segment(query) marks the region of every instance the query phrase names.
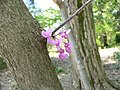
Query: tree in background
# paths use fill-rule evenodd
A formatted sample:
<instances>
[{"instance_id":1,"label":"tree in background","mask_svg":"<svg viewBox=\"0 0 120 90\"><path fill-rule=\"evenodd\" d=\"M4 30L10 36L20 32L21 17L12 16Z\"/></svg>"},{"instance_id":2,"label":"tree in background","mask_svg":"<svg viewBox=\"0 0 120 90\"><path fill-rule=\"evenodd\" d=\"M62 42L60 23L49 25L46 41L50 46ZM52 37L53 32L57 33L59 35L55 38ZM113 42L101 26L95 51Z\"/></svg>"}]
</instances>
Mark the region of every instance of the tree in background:
<instances>
[{"instance_id":1,"label":"tree in background","mask_svg":"<svg viewBox=\"0 0 120 90\"><path fill-rule=\"evenodd\" d=\"M75 37L77 42L78 42L79 48L80 51L82 55L82 59L84 63L85 68L87 72L87 77L88 75L89 79L90 88L88 88L86 89L84 82L82 78L77 76L78 81L80 85L78 86L83 86L76 89L78 90L84 88L87 90L116 90L120 89L116 86L109 80L108 79L103 68L102 64L98 50L98 49L95 38L95 33L94 22L92 10L92 4L90 4L90 5L86 7L84 11L79 15L78 15L72 19L70 23L71 25L71 27L74 32ZM66 0L63 2L61 1L63 0L53 0L59 5L60 9L63 8L63 3L65 2L65 5L67 5L68 15L71 16L81 5L87 1L88 0ZM77 68L77 70L76 71L81 73ZM61 13L63 16L64 18L63 12ZM79 74L81 75L83 74ZM59 3L60 2L62 3Z\"/></svg>"},{"instance_id":2,"label":"tree in background","mask_svg":"<svg viewBox=\"0 0 120 90\"><path fill-rule=\"evenodd\" d=\"M73 48L72 46L72 53L70 57L70 61L69 61L72 66L71 68L71 72L73 79L72 78L73 82L72 80L73 84L72 82L73 86L72 85L71 89L76 90L82 89L81 88L81 83L80 85L81 80L84 86L85 90L89 90L90 89L90 85L89 80L87 76L87 72L86 72L84 64L82 59L81 54L79 50L79 47L76 40L75 41L74 31L72 30L71 31L69 35L69 39L72 44ZM63 21L67 21L65 20L68 19L67 7L66 7L65 3L61 0L53 0L59 7L60 9ZM68 21L65 27L66 30L71 29L73 29L71 27L69 22Z\"/></svg>"},{"instance_id":3,"label":"tree in background","mask_svg":"<svg viewBox=\"0 0 120 90\"><path fill-rule=\"evenodd\" d=\"M48 55L48 52L46 46L46 41L41 35L41 28L40 28L38 23L34 20L32 16L29 12L22 0L1 0L0 3L0 47L0 55L5 59L8 66L10 70L14 76L17 83L21 90L62 90L62 87L56 75L50 59Z\"/></svg>"},{"instance_id":4,"label":"tree in background","mask_svg":"<svg viewBox=\"0 0 120 90\"><path fill-rule=\"evenodd\" d=\"M76 36L76 39L80 48L80 52L81 52L84 63L87 73L88 76L90 81L89 80L91 87L91 89L94 90L112 90L116 89L117 90L116 86L114 86L114 82L113 84L110 80L109 81L106 75L103 67L102 64L98 50L98 49L95 38L95 31L93 15L92 10L92 4L91 4L85 8L81 14L76 16L71 22L71 27L72 27L74 31L74 35ZM79 0L73 1L75 0L68 0L70 1L65 0L68 6L68 14L70 15L75 12L77 8L79 8L82 4L86 2L88 0Z\"/></svg>"}]
</instances>

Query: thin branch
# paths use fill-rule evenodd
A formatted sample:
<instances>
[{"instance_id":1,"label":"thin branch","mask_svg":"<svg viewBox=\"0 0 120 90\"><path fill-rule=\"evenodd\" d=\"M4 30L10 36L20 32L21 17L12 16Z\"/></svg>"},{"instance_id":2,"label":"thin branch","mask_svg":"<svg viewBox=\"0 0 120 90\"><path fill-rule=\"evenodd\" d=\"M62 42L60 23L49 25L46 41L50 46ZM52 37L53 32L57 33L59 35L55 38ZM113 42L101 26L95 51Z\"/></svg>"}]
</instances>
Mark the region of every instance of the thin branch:
<instances>
[{"instance_id":1,"label":"thin branch","mask_svg":"<svg viewBox=\"0 0 120 90\"><path fill-rule=\"evenodd\" d=\"M73 14L71 15L73 16L71 16L62 23L52 32L52 36L54 36L54 33L60 29L62 27L68 22L76 15L82 11L89 3L93 1L94 0L89 0L84 4Z\"/></svg>"}]
</instances>

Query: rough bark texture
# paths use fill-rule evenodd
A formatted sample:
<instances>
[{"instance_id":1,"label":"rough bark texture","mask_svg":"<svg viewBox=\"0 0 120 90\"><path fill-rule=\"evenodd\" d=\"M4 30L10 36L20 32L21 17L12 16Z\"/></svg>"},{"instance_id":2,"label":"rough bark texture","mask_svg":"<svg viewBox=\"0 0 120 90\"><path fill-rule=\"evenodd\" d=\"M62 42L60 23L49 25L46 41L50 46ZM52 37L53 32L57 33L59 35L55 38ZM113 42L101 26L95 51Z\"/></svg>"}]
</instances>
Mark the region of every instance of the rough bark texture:
<instances>
[{"instance_id":1,"label":"rough bark texture","mask_svg":"<svg viewBox=\"0 0 120 90\"><path fill-rule=\"evenodd\" d=\"M71 89L73 89L73 90L79 90L80 87L79 80L81 79L79 78L78 68L77 68L77 65L75 61L75 54L73 53L73 50L72 51L70 56L70 60L69 60L71 65L71 75L72 75L72 81L70 82L71 83ZM62 16L62 20L65 21L68 18L67 8L65 4L62 0L53 0L59 6L59 9L60 9L61 15ZM66 29L71 29L70 23L68 22L65 26ZM72 39L74 39L69 35L69 38L71 42ZM70 33L71 33L71 32ZM72 48L73 49L73 48Z\"/></svg>"},{"instance_id":2,"label":"rough bark texture","mask_svg":"<svg viewBox=\"0 0 120 90\"><path fill-rule=\"evenodd\" d=\"M46 46L46 40L43 38L42 37L40 33L41 31L39 26L36 22L32 17L28 10L24 4L22 0L0 0L0 55L6 59L6 62L8 66L15 78L21 90L62 90L62 89L61 85L54 71L50 58L49 58Z\"/></svg>"},{"instance_id":3,"label":"rough bark texture","mask_svg":"<svg viewBox=\"0 0 120 90\"><path fill-rule=\"evenodd\" d=\"M79 47L76 41L75 42L75 37L73 33L74 33L72 29L69 35L69 39L73 46L72 48L72 52L70 58L70 62L72 66L71 74L73 79L72 81L72 85L71 90L80 90L81 88L80 82L82 82L86 90L90 90L90 86L89 79L87 75L87 73L85 67L83 63L83 61L81 57L82 56L79 50ZM65 3L61 0L55 0L54 2L59 6L61 13L63 21L66 21L64 20L68 19L67 7L66 7ZM70 23L68 21L65 26L66 30L71 29Z\"/></svg>"},{"instance_id":4,"label":"rough bark texture","mask_svg":"<svg viewBox=\"0 0 120 90\"><path fill-rule=\"evenodd\" d=\"M104 71L101 61L100 57L96 43L95 36L95 31L93 19L92 8L92 4L88 6L87 6L83 12L75 17L71 21L71 25L74 31L74 33L76 36L76 40L78 43L80 47L80 52L81 52L85 67L87 71L87 75L88 74L91 86L91 90L115 90L115 89L119 90L119 88L117 88L114 86L113 85L107 78ZM82 5L82 3L86 2L88 0L65 0L68 7L68 14L71 15Z\"/></svg>"}]
</instances>

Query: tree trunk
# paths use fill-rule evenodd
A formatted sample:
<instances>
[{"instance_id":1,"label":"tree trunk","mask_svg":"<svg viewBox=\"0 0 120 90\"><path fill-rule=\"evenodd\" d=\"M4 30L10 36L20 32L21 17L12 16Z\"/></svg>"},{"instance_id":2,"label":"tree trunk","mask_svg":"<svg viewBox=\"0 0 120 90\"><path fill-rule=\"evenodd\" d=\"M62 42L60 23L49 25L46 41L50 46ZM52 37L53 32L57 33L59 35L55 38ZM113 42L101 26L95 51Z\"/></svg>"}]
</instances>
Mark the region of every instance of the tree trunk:
<instances>
[{"instance_id":1,"label":"tree trunk","mask_svg":"<svg viewBox=\"0 0 120 90\"><path fill-rule=\"evenodd\" d=\"M0 0L0 55L6 59L6 62L9 68L14 76L17 83L21 90L63 90L61 85L54 71L54 67L53 67L50 59L48 55L48 52L46 46L46 41L41 35L41 30L39 26L33 18L26 7L22 0Z\"/></svg>"},{"instance_id":2,"label":"tree trunk","mask_svg":"<svg viewBox=\"0 0 120 90\"><path fill-rule=\"evenodd\" d=\"M72 19L70 23L71 23L71 26L74 31L74 33L76 36L76 41L77 41L80 48L80 52L81 52L85 67L87 71L87 74L89 78L91 87L91 90L119 90L119 88L118 88L111 83L106 76L105 72L103 68L102 64L98 50L98 49L95 38L95 32L93 16L92 11L92 4L90 4L90 5L86 7L82 13L74 17L74 19ZM68 7L68 14L71 15L82 5L82 3L86 2L88 0L65 0L66 3Z\"/></svg>"},{"instance_id":3,"label":"tree trunk","mask_svg":"<svg viewBox=\"0 0 120 90\"><path fill-rule=\"evenodd\" d=\"M71 74L73 79L72 80L72 84L71 86L72 90L79 90L81 89L81 85L80 82L82 82L86 90L90 90L90 86L89 79L87 75L87 73L84 65L83 62L80 51L79 52L79 47L76 41L75 42L75 37L73 33L74 33L72 29L69 35L69 39L72 44L73 48L72 46L72 52L70 58L70 62L72 67ZM55 3L59 6L61 13L63 21L65 21L68 17L67 8L65 4L62 0L54 0ZM65 26L66 30L71 29L70 23L68 21Z\"/></svg>"}]
</instances>

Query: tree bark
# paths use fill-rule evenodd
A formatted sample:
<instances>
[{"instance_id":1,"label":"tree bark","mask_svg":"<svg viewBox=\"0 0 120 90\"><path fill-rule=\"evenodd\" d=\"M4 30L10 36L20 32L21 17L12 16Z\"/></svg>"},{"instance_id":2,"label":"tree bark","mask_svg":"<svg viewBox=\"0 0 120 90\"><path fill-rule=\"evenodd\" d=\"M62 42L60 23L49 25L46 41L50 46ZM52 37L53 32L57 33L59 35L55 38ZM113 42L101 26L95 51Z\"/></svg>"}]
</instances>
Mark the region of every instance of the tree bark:
<instances>
[{"instance_id":1,"label":"tree bark","mask_svg":"<svg viewBox=\"0 0 120 90\"><path fill-rule=\"evenodd\" d=\"M89 81L85 67L83 63L83 61L81 57L81 54L79 50L79 47L75 39L75 37L73 33L73 31L72 29L69 35L69 39L72 44L73 48L72 46L72 52L70 58L70 62L72 66L71 74L72 74L73 79L72 83L73 85L72 89L76 90L80 90L81 88L80 82L82 82L86 90L90 90L90 85ZM65 21L68 17L67 8L65 4L62 0L54 0L55 3L59 6L61 13L63 21ZM70 22L66 23L65 28L68 29L66 30L71 29L70 23L68 23Z\"/></svg>"},{"instance_id":2,"label":"tree bark","mask_svg":"<svg viewBox=\"0 0 120 90\"><path fill-rule=\"evenodd\" d=\"M71 26L74 31L75 36L76 40L77 41L80 48L80 52L81 52L85 67L87 71L87 74L89 78L91 87L91 90L119 90L119 88L115 86L110 82L106 76L105 72L103 68L102 64L98 50L98 49L95 38L95 32L93 16L92 11L92 4L88 6L87 6L82 13L73 18L70 23L71 23ZM65 0L66 3L68 7L68 14L71 15L85 2L88 0Z\"/></svg>"},{"instance_id":3,"label":"tree bark","mask_svg":"<svg viewBox=\"0 0 120 90\"><path fill-rule=\"evenodd\" d=\"M41 29L29 12L22 0L0 0L0 55L5 58L7 64L9 68L14 76L17 83L21 90L63 90L61 85L55 73L54 68L48 55L48 52L46 46L46 41L41 35Z\"/></svg>"}]
</instances>

